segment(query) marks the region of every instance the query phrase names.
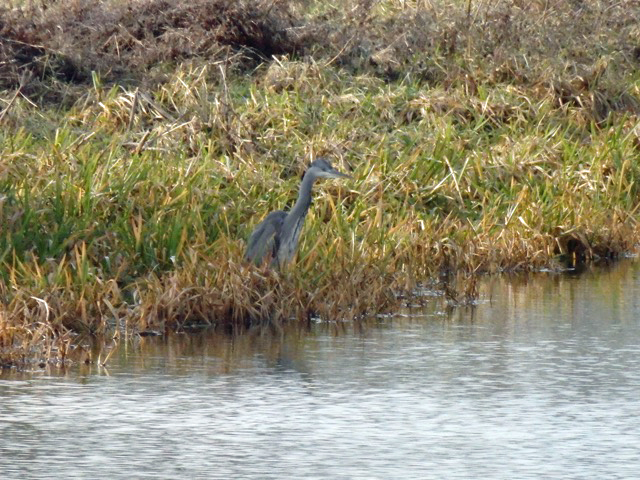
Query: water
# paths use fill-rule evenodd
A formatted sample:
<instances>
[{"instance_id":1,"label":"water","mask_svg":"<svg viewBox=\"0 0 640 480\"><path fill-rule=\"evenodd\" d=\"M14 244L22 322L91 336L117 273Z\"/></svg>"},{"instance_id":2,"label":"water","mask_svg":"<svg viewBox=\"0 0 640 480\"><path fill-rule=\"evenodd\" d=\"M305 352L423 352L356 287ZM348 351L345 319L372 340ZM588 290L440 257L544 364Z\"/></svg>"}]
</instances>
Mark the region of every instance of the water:
<instances>
[{"instance_id":1,"label":"water","mask_svg":"<svg viewBox=\"0 0 640 480\"><path fill-rule=\"evenodd\" d=\"M459 309L448 315L437 298L426 308L408 309L361 329L342 325L316 326L310 333L295 328L280 335L259 332L234 338L222 334L178 335L168 339L141 339L137 344L121 346L109 360L109 369L83 365L62 373L48 371L22 374L5 372L0 378L0 479L97 478L225 478L435 479L448 478L536 479L637 478L640 474L640 267L628 261L606 271L575 276L544 275L489 280L482 285L483 302L474 309Z\"/></svg>"}]
</instances>

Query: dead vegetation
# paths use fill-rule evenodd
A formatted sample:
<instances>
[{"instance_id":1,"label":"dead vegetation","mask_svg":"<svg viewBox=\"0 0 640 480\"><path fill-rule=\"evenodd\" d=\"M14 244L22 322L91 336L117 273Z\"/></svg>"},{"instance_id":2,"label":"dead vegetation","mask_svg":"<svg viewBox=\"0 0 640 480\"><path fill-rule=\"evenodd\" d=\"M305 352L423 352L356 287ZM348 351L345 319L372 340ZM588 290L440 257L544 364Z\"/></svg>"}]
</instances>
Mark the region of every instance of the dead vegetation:
<instances>
[{"instance_id":1,"label":"dead vegetation","mask_svg":"<svg viewBox=\"0 0 640 480\"><path fill-rule=\"evenodd\" d=\"M128 84L140 83L152 86L162 81L167 70L188 59L195 58L212 63L233 60L236 64L248 66L269 59L274 55L295 54L299 43L288 33L296 24L285 3L259 2L238 2L226 0L201 0L186 3L173 0L149 0L126 2L115 0L104 2L80 0L47 3L45 8L28 7L11 9L5 6L0 16L0 59L3 69L0 79L0 87L11 89L22 85L26 94L44 94L45 99L66 85L91 82L91 72L98 72L106 81Z\"/></svg>"},{"instance_id":2,"label":"dead vegetation","mask_svg":"<svg viewBox=\"0 0 640 480\"><path fill-rule=\"evenodd\" d=\"M168 71L191 58L211 64L222 61L245 73L279 55L328 63L356 74L371 73L390 81L400 80L450 87L462 82L471 93L482 84L493 83L540 86L553 90L559 103L584 103L588 97L601 118L609 109L637 110L637 101L614 87L619 76L636 69L640 56L640 10L634 1L612 3L596 0L582 2L458 1L343 0L335 4L302 0L287 2L276 0L245 2L225 0L199 0L187 3L174 0L147 0L94 2L89 0L65 0L0 7L0 89L14 89L21 85L26 93L51 95L69 85L91 82L91 72L97 72L105 81L123 84L145 84L149 89L166 80Z\"/></svg>"}]
</instances>

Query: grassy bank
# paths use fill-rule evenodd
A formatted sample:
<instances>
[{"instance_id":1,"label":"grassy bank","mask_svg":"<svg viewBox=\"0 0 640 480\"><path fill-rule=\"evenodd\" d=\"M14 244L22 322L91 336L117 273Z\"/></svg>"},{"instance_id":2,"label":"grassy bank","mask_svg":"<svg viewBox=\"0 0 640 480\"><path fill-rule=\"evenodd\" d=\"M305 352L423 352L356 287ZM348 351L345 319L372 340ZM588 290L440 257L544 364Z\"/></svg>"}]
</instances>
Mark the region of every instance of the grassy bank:
<instances>
[{"instance_id":1,"label":"grassy bank","mask_svg":"<svg viewBox=\"0 0 640 480\"><path fill-rule=\"evenodd\" d=\"M420 282L437 282L446 274L561 267L633 250L638 238L638 195L640 7L633 2L473 2L347 1L335 8L324 2L268 2L259 5L202 0L185 7L175 0L144 0L133 15L123 0L101 3L63 0L37 7L13 6L0 14L0 364L67 360L80 335L96 336L207 325L322 319L349 320L394 306ZM318 154L328 155L337 167L354 175L351 181L318 183L295 267L282 273L253 268L241 262L246 237L268 211L292 205L304 166Z\"/></svg>"}]
</instances>

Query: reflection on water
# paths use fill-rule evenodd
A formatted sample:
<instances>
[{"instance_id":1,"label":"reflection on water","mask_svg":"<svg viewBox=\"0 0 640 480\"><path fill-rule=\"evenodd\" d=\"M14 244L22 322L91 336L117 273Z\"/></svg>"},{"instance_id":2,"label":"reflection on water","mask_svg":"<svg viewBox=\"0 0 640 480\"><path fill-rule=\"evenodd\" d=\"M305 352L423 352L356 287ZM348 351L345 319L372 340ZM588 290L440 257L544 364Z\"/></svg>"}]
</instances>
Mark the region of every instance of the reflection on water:
<instances>
[{"instance_id":1,"label":"reflection on water","mask_svg":"<svg viewBox=\"0 0 640 480\"><path fill-rule=\"evenodd\" d=\"M640 469L640 268L629 261L603 272L573 276L544 275L488 279L482 286L483 300L478 307L445 314L436 299L425 309L409 309L355 331L353 326L319 325L311 333L296 328L277 335L262 331L236 337L214 334L139 339L136 344L122 345L109 359L109 370L85 364L63 374L48 373L0 375L0 478L485 478L636 478Z\"/></svg>"}]
</instances>

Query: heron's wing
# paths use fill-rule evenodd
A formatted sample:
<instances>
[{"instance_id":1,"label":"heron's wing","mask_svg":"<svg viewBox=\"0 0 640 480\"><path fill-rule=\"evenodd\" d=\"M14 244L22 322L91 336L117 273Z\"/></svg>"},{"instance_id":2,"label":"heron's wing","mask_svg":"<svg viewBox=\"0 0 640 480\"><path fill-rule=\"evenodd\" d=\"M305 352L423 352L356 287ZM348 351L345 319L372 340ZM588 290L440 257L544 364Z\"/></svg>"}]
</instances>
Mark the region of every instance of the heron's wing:
<instances>
[{"instance_id":1,"label":"heron's wing","mask_svg":"<svg viewBox=\"0 0 640 480\"><path fill-rule=\"evenodd\" d=\"M279 246L279 236L286 213L282 211L276 211L270 213L255 229L249 238L245 255L245 260L253 262L258 265L262 263L267 255L270 258L275 257Z\"/></svg>"}]
</instances>

